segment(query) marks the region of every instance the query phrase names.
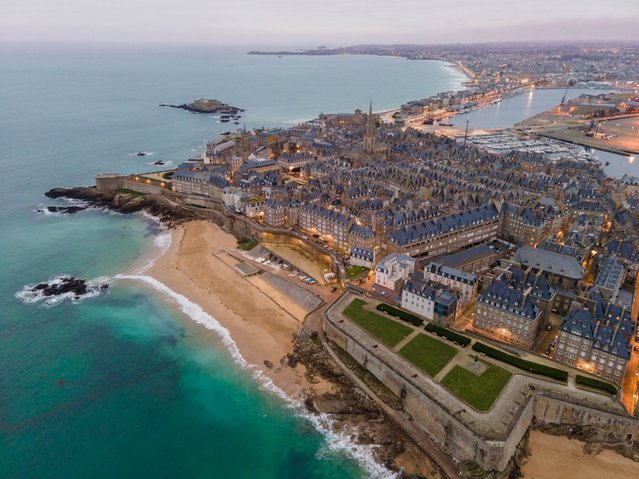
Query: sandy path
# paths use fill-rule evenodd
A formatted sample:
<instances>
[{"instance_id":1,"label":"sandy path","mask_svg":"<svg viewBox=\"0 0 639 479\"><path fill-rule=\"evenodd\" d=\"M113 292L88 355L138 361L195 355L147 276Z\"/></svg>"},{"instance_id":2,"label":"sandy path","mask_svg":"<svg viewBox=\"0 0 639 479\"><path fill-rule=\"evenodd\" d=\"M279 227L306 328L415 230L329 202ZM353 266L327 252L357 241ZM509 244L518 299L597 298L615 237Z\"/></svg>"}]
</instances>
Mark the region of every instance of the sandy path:
<instances>
[{"instance_id":1,"label":"sandy path","mask_svg":"<svg viewBox=\"0 0 639 479\"><path fill-rule=\"evenodd\" d=\"M583 443L576 440L571 440L565 437L545 434L538 431L531 431L529 442L532 454L527 460L522 469L525 479L566 479L570 478L589 479L631 479L639 477L639 464L612 451L604 450L598 455L587 455L582 452Z\"/></svg>"},{"instance_id":2,"label":"sandy path","mask_svg":"<svg viewBox=\"0 0 639 479\"><path fill-rule=\"evenodd\" d=\"M233 267L238 261L225 253L235 247L236 241L233 236L225 233L216 225L208 222L198 221L188 223L173 230L171 246L148 272L148 274L196 303L228 329L244 358L261 369L290 397L297 399L304 389L318 393L330 389L330 384L323 382L311 384L305 379L303 366L298 365L295 370L281 363L291 350L293 333L301 327L302 318L296 318L286 311L295 311L296 307L277 304L257 287L239 274ZM272 363L273 368L266 367L265 361ZM286 301L281 295L277 302Z\"/></svg>"}]
</instances>

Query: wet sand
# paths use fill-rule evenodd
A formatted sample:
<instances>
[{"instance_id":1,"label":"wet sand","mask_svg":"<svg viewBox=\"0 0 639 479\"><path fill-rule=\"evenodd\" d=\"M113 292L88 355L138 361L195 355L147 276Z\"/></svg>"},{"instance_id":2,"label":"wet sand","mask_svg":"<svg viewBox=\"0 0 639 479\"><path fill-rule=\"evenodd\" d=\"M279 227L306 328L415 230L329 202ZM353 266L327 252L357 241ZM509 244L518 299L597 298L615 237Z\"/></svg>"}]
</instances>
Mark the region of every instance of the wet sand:
<instances>
[{"instance_id":1,"label":"wet sand","mask_svg":"<svg viewBox=\"0 0 639 479\"><path fill-rule=\"evenodd\" d=\"M639 464L612 451L604 450L596 455L588 455L583 452L584 443L561 436L548 435L538 431L531 431L529 441L531 455L526 461L522 469L524 479L566 479L570 478L589 479L631 479L639 477Z\"/></svg>"}]
</instances>

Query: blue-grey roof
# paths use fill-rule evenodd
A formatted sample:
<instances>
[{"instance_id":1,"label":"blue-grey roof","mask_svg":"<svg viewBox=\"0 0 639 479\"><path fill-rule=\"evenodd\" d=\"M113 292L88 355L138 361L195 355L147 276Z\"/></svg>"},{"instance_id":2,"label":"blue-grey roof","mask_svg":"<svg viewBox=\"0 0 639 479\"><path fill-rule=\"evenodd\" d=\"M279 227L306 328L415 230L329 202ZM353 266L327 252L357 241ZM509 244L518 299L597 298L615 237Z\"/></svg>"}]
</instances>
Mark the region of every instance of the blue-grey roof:
<instances>
[{"instance_id":1,"label":"blue-grey roof","mask_svg":"<svg viewBox=\"0 0 639 479\"><path fill-rule=\"evenodd\" d=\"M428 284L427 282L421 281L415 278L410 278L404 286L403 290L424 298L428 299L434 302L434 303L449 307L453 305L457 302L457 296L444 287L439 287L435 288Z\"/></svg>"},{"instance_id":2,"label":"blue-grey roof","mask_svg":"<svg viewBox=\"0 0 639 479\"><path fill-rule=\"evenodd\" d=\"M538 248L533 248L526 246L521 246L514 257L514 260L519 262L526 267L530 267L568 278L579 280L583 278L584 270L580 262L574 257Z\"/></svg>"},{"instance_id":3,"label":"blue-grey roof","mask_svg":"<svg viewBox=\"0 0 639 479\"><path fill-rule=\"evenodd\" d=\"M352 248L350 253L353 257L361 259L372 262L374 259L374 252L370 250L358 247L353 247L355 248Z\"/></svg>"},{"instance_id":4,"label":"blue-grey roof","mask_svg":"<svg viewBox=\"0 0 639 479\"><path fill-rule=\"evenodd\" d=\"M524 294L523 290L514 288L504 281L499 280L495 280L482 293L478 299L478 301L487 305L508 311L512 314L523 316L531 320L535 319L541 314L541 310L536 306L529 296Z\"/></svg>"},{"instance_id":5,"label":"blue-grey roof","mask_svg":"<svg viewBox=\"0 0 639 479\"><path fill-rule=\"evenodd\" d=\"M389 240L401 246L409 245L423 240L427 238L453 232L472 225L494 220L499 218L499 213L493 203L473 209L437 218L401 228L387 234Z\"/></svg>"},{"instance_id":6,"label":"blue-grey roof","mask_svg":"<svg viewBox=\"0 0 639 479\"><path fill-rule=\"evenodd\" d=\"M460 282L468 284L475 284L477 281L477 276L473 274L444 265L433 262L431 262L425 267L425 272L429 272Z\"/></svg>"}]
</instances>

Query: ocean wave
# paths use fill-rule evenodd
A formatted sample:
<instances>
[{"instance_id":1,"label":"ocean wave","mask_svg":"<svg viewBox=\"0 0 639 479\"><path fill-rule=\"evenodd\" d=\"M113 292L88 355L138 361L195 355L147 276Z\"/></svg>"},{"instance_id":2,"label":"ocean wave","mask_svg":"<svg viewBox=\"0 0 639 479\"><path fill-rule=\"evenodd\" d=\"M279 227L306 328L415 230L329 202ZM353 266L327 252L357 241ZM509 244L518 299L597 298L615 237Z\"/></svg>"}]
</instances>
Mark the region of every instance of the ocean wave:
<instances>
[{"instance_id":1,"label":"ocean wave","mask_svg":"<svg viewBox=\"0 0 639 479\"><path fill-rule=\"evenodd\" d=\"M230 333L226 328L197 304L180 294L174 291L163 283L152 277L138 274L133 275L125 274L119 274L114 277L120 280L131 280L143 282L174 302L179 306L182 312L195 322L216 333L228 351L233 360L242 368L250 372L261 388L273 394L282 400L295 414L309 422L325 439L325 451L320 451L320 455L326 452L334 453L343 452L360 464L370 477L384 479L396 479L397 475L376 461L373 454L374 446L366 445L359 445L352 442L348 436L334 431L332 418L325 414L316 415L307 412L302 404L289 398L282 389L276 386L271 379L261 369L245 360Z\"/></svg>"},{"instance_id":2,"label":"ocean wave","mask_svg":"<svg viewBox=\"0 0 639 479\"><path fill-rule=\"evenodd\" d=\"M33 304L40 303L46 307L52 307L67 301L77 305L85 300L107 293L110 288L110 278L106 277L100 277L86 282L87 289L85 293L81 294L71 291L55 295L49 295L45 294L45 289L42 285L49 287L59 286L66 281L74 278L70 275L66 274L60 274L52 277L44 282L28 284L24 286L20 291L16 292L14 296L25 304Z\"/></svg>"}]
</instances>

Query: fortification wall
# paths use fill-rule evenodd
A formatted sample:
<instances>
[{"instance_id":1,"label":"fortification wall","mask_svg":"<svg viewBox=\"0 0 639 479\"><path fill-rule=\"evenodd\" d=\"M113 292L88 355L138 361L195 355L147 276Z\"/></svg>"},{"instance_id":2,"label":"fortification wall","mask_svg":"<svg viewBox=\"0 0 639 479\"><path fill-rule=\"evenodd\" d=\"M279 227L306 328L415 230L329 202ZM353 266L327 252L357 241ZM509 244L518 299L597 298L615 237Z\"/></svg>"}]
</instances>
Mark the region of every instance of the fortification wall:
<instances>
[{"instance_id":1,"label":"fortification wall","mask_svg":"<svg viewBox=\"0 0 639 479\"><path fill-rule=\"evenodd\" d=\"M97 191L107 191L121 189L123 184L123 182L126 177L123 177L118 174L110 174L100 174L95 177Z\"/></svg>"},{"instance_id":2,"label":"fortification wall","mask_svg":"<svg viewBox=\"0 0 639 479\"><path fill-rule=\"evenodd\" d=\"M485 431L481 433L474 429L472 420L463 408L455 411L440 403L425 390L418 387L401 371L396 371L371 350L360 344L344 330L329 320L324 320L324 329L326 336L344 350L401 398L405 410L416 424L429 435L442 451L461 461L474 461L484 469L504 471L528 429L533 423L537 425L572 425L592 428L597 441L613 444L639 439L639 420L624 414L623 410L609 410L576 400L571 396L558 394L553 388L557 385L549 384L548 389L530 388L512 417L508 416L510 422L504 431L503 424L493 436Z\"/></svg>"}]
</instances>

